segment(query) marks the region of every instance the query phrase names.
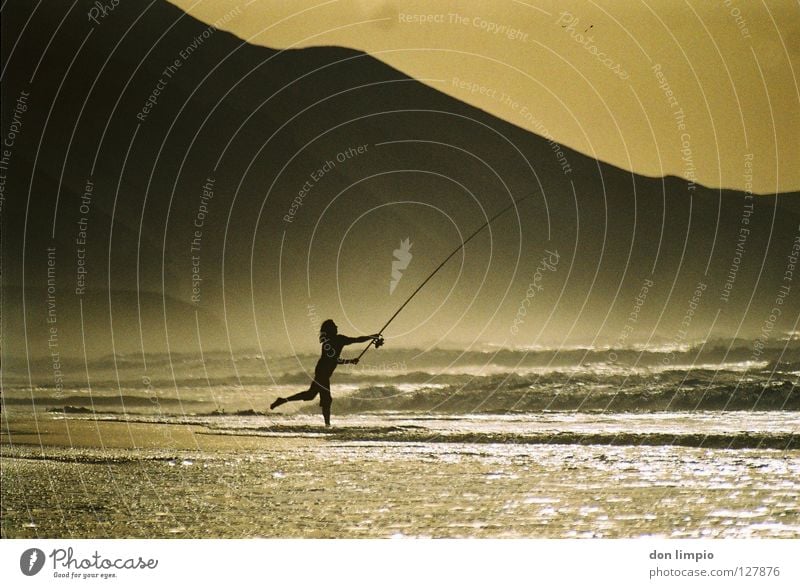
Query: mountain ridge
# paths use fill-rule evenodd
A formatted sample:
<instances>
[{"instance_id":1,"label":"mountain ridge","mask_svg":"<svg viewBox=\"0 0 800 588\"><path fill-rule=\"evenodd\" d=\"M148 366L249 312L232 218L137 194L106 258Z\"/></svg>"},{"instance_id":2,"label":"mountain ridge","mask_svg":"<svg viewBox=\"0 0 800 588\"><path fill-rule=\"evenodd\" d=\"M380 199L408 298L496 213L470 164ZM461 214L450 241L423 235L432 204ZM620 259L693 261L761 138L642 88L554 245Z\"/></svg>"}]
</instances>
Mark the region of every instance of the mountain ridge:
<instances>
[{"instance_id":1,"label":"mountain ridge","mask_svg":"<svg viewBox=\"0 0 800 588\"><path fill-rule=\"evenodd\" d=\"M17 342L34 333L35 347L44 350L47 330L42 303L47 276L45 247L58 248L59 310L76 317L80 301L68 294L75 272L79 197L89 176L98 188L89 214L88 289L162 294L185 305L192 298L192 243L204 182L212 174L216 182L202 231L202 308L220 319L201 323L206 348L250 348L263 336L307 344L315 340L307 306L324 316L358 316L347 331L374 329L398 306L387 293L392 249L410 235L418 254L394 294L400 298L468 232L512 199L532 192L536 195L485 233L398 320L397 329L415 329L433 311L434 328L456 341L501 341L520 306L541 250L557 248L564 261L537 300L537 312L526 319L523 345L565 336L567 343L619 337L646 279L654 282L631 339L673 338L697 283L706 280L703 308L686 336L700 338L713 325L711 336L757 335L775 298L800 222L798 193L753 196L737 191L693 185L678 176L652 177L635 174L564 147L571 171L566 174L548 139L450 97L367 54L348 48L318 47L280 51L240 43L234 35L217 30L174 73L144 120L136 118L170 61L207 26L160 0L142 16L133 7L119 6L93 33L79 55L74 44L88 28L80 13L67 16L30 88L35 98L15 151L8 192L27 196L29 174L33 174L33 205L27 218L25 198L7 200L4 218L4 287L21 283L22 231L27 222L26 268L28 334L24 333L18 302L4 297L5 337ZM8 67L7 96L24 87L61 15L54 11L35 15ZM157 303L150 310L152 350L195 348L184 312L165 316ZM742 228L749 231L728 304L718 300L734 261ZM108 330L98 326L87 343L90 355L109 349ZM100 296L83 311L99 326L112 311ZM80 350L80 335L71 327L63 332L64 347ZM305 184L312 184L289 223L284 219ZM23 20L4 19L4 45ZM55 240L50 239L55 193L60 192ZM317 182L310 178L328 160L336 164ZM337 155L366 144L363 154L337 161ZM139 326L126 320L116 327L138 335ZM74 57L75 65L61 87L59 75ZM124 338L127 351L135 351L140 337ZM123 39L127 27L141 16L131 33ZM94 74L108 60L94 87ZM39 133L48 124L38 152ZM786 317L797 302L792 295Z\"/></svg>"}]
</instances>

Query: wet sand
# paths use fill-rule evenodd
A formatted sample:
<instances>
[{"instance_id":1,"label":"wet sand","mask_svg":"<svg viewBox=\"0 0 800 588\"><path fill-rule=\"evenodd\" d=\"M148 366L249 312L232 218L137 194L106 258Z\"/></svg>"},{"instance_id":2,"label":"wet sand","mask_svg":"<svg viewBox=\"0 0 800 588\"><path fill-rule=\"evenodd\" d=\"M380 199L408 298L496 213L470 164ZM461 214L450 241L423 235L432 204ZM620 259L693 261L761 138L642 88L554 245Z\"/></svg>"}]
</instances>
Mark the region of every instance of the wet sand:
<instances>
[{"instance_id":1,"label":"wet sand","mask_svg":"<svg viewBox=\"0 0 800 588\"><path fill-rule=\"evenodd\" d=\"M406 536L449 537L800 537L800 451L759 448L727 449L670 445L492 442L491 435L476 442L442 438L441 431L391 425L366 427L363 419L347 421L329 433L307 418L287 419L283 425L246 428L190 422L186 424L108 421L39 413L12 417L2 437L3 504L3 537L378 537ZM469 424L482 430L507 424ZM382 430L389 437L378 441Z\"/></svg>"},{"instance_id":2,"label":"wet sand","mask_svg":"<svg viewBox=\"0 0 800 588\"><path fill-rule=\"evenodd\" d=\"M149 449L168 451L202 451L255 449L265 444L256 438L216 436L205 435L206 429L203 425L170 425L132 420L115 420L73 417L50 413L40 412L34 417L29 413L25 415L15 415L9 419L9 430L4 429L0 433L4 457L11 446L39 447L45 455L49 448L107 449L129 450L133 456L136 450Z\"/></svg>"}]
</instances>

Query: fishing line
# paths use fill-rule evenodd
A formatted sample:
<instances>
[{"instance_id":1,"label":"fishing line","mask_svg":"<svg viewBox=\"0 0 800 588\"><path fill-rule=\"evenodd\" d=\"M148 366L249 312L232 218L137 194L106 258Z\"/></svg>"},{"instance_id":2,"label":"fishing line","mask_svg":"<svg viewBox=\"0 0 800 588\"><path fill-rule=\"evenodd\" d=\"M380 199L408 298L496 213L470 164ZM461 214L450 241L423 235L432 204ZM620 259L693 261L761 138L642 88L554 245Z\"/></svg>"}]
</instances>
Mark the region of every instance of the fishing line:
<instances>
[{"instance_id":1,"label":"fishing line","mask_svg":"<svg viewBox=\"0 0 800 588\"><path fill-rule=\"evenodd\" d=\"M470 241L499 217L533 195L529 194L513 202L490 218L482 225L471 234L440 263L412 293L395 312L378 332L379 336L388 326L410 302L416 295L444 266L457 253ZM374 345L375 340L372 340L358 356L358 360Z\"/></svg>"}]
</instances>

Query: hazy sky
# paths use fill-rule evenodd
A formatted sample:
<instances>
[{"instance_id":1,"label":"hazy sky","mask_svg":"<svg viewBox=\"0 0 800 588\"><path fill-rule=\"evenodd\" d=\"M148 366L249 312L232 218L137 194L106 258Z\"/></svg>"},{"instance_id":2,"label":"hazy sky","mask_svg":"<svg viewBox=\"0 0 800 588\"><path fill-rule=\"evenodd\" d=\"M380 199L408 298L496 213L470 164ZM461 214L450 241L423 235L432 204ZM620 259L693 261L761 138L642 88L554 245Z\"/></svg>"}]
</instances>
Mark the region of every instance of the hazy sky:
<instances>
[{"instance_id":1,"label":"hazy sky","mask_svg":"<svg viewBox=\"0 0 800 588\"><path fill-rule=\"evenodd\" d=\"M789 0L763 2L654 0L649 2L447 1L408 0L403 2L377 1L260 0L245 6L242 0L172 0L194 16L253 43L276 48L339 45L367 51L387 63L455 97L527 129L625 169L652 176L677 175L705 184L767 193L800 190L800 5ZM746 176L745 155L753 154L752 180Z\"/></svg>"}]
</instances>

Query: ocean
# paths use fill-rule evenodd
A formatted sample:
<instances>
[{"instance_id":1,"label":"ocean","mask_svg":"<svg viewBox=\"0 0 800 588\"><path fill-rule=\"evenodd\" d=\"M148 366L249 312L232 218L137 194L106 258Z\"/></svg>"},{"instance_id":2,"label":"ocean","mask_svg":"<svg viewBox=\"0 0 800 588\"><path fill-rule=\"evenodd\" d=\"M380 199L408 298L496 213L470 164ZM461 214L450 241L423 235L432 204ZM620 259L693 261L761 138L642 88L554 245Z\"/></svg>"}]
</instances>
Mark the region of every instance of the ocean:
<instances>
[{"instance_id":1,"label":"ocean","mask_svg":"<svg viewBox=\"0 0 800 588\"><path fill-rule=\"evenodd\" d=\"M797 346L788 342L755 361L747 348L700 347L658 350L403 350L373 354L392 359L339 368L332 379L333 427L325 429L316 403L293 403L269 412L270 401L306 388L314 356L282 357L254 353L99 358L95 362L64 361L62 383L31 386L24 370L4 374L2 450L2 537L449 537L800 537L800 395L796 386L800 370Z\"/></svg>"}]
</instances>

